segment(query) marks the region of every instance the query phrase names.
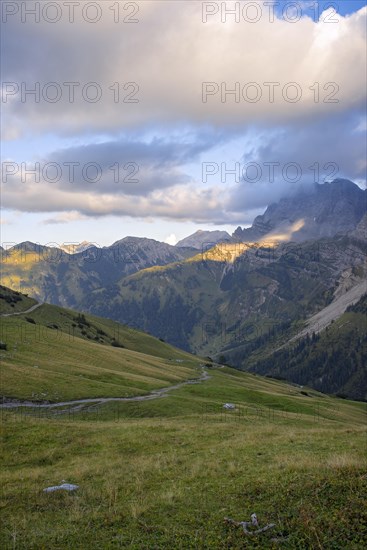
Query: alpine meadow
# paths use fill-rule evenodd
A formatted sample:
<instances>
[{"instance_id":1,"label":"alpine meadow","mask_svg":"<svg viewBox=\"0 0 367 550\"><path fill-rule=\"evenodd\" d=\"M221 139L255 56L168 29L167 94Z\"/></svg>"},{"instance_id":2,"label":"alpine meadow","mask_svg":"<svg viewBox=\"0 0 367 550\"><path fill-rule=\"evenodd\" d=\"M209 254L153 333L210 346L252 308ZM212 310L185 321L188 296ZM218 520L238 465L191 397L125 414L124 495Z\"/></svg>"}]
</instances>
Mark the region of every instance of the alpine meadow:
<instances>
[{"instance_id":1,"label":"alpine meadow","mask_svg":"<svg viewBox=\"0 0 367 550\"><path fill-rule=\"evenodd\" d=\"M1 67L0 420L0 548L6 550L245 550L364 550L367 546L367 204L366 171L367 8L365 0L268 1L100 0L93 2L10 0L1 3Z\"/></svg>"}]
</instances>

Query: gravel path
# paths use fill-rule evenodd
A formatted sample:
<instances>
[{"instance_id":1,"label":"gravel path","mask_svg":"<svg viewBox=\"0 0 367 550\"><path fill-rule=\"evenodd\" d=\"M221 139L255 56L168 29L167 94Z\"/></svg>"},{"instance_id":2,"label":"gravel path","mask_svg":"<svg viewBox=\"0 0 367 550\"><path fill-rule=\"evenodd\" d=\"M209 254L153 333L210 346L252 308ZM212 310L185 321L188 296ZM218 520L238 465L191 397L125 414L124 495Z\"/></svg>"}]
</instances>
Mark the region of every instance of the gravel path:
<instances>
[{"instance_id":1,"label":"gravel path","mask_svg":"<svg viewBox=\"0 0 367 550\"><path fill-rule=\"evenodd\" d=\"M37 303L27 310L19 312L17 312L2 314L0 316L3 317L7 317L11 316L27 314L32 312L44 304L42 303Z\"/></svg>"},{"instance_id":2,"label":"gravel path","mask_svg":"<svg viewBox=\"0 0 367 550\"><path fill-rule=\"evenodd\" d=\"M108 402L135 402L151 400L163 397L169 392L184 386L201 383L211 378L207 371L203 368L201 376L196 379L191 379L171 386L155 390L146 395L140 396L115 398L117 397L97 398L88 398L76 400L53 403L34 403L28 401L24 402L17 400L13 400L5 401L0 405L0 409L11 409L20 407L24 407L42 409L52 409L65 406L70 406L70 410L75 410L81 408L82 405L87 403L97 405Z\"/></svg>"},{"instance_id":3,"label":"gravel path","mask_svg":"<svg viewBox=\"0 0 367 550\"><path fill-rule=\"evenodd\" d=\"M210 378L210 376L204 368L201 375L198 379L192 379L167 387L155 390L146 395L141 396L118 398L87 398L78 400L66 401L54 403L35 403L28 401L11 400L5 401L0 405L0 409L10 409L22 407L45 409L51 409L66 406L70 406L70 410L75 410L88 403L98 405L102 403L117 401L118 402L135 402L151 400L163 397L169 392L186 385L201 383ZM3 314L1 314L1 317L6 317L30 313L36 309L43 305L43 303L37 303L26 311Z\"/></svg>"}]
</instances>

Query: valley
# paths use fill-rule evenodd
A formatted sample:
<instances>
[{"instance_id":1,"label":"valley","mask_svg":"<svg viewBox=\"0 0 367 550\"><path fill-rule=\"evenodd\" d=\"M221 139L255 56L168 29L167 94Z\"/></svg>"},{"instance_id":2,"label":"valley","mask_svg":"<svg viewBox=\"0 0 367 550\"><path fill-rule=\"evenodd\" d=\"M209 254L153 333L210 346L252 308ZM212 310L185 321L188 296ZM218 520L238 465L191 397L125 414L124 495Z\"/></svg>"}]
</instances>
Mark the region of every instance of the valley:
<instances>
[{"instance_id":1,"label":"valley","mask_svg":"<svg viewBox=\"0 0 367 550\"><path fill-rule=\"evenodd\" d=\"M366 192L348 180L335 180L281 200L269 206L263 215L256 218L251 228L235 231L232 236L225 232L198 232L174 246L148 239L125 237L109 247L98 248L84 243L77 253L26 242L2 251L2 283L14 290L21 289L33 298L110 319L148 333L190 353L205 356L243 370L253 370L254 364L306 334L323 330L344 312L352 297L361 298L367 289ZM324 385L323 391L344 393L346 388ZM348 386L349 397L356 397L353 384ZM317 381L310 378L307 382L317 388Z\"/></svg>"},{"instance_id":2,"label":"valley","mask_svg":"<svg viewBox=\"0 0 367 550\"><path fill-rule=\"evenodd\" d=\"M283 239L280 227L256 242L240 242L235 239L203 245L211 235L200 233L187 241L195 246L181 248L146 240L123 239L117 247L102 252L85 244L78 253L26 243L2 252L2 284L0 288L0 396L2 458L0 507L2 513L1 548L52 548L95 549L99 548L164 549L196 548L327 549L363 549L367 518L363 500L367 485L366 462L366 246L363 216L344 232L299 241ZM134 242L134 262L115 262L113 254ZM248 522L255 512L261 532L245 533L235 522Z\"/></svg>"},{"instance_id":3,"label":"valley","mask_svg":"<svg viewBox=\"0 0 367 550\"><path fill-rule=\"evenodd\" d=\"M366 488L365 404L329 396L304 386L239 371L204 358L195 357L143 333L113 321L46 304L30 304L29 298L2 287L1 312L16 304L17 311L2 314L0 388L2 397L0 426L2 447L1 492L2 528L0 532L1 548L131 548L243 548L287 548L337 548L341 539L351 548L362 549L366 516L361 502ZM260 535L246 535L224 521L225 516L246 522L256 512L261 525L271 524L275 526ZM67 483L77 486L75 490L45 493L44 488Z\"/></svg>"},{"instance_id":4,"label":"valley","mask_svg":"<svg viewBox=\"0 0 367 550\"><path fill-rule=\"evenodd\" d=\"M143 0L63 1L13 0L1 2L1 75L0 412L0 550L365 550L367 546L367 268L366 1L211 1Z\"/></svg>"}]
</instances>

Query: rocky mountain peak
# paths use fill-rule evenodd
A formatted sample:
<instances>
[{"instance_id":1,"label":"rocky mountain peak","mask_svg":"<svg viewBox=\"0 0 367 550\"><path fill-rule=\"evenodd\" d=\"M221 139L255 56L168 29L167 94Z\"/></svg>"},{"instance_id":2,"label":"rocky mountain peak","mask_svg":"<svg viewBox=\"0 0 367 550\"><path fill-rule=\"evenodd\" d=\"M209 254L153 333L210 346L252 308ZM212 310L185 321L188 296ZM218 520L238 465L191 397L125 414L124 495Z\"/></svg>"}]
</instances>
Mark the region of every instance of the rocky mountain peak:
<instances>
[{"instance_id":1,"label":"rocky mountain peak","mask_svg":"<svg viewBox=\"0 0 367 550\"><path fill-rule=\"evenodd\" d=\"M316 184L290 197L284 198L277 203L271 204L262 215L256 217L251 228L244 229L238 228L232 236L237 240L245 240L251 242L264 238L264 236L274 234L290 236L289 240L300 241L334 236L338 234L345 234L355 229L367 210L366 200L367 196L367 191L362 189L349 180L337 179L330 183ZM294 227L298 228L295 232Z\"/></svg>"}]
</instances>

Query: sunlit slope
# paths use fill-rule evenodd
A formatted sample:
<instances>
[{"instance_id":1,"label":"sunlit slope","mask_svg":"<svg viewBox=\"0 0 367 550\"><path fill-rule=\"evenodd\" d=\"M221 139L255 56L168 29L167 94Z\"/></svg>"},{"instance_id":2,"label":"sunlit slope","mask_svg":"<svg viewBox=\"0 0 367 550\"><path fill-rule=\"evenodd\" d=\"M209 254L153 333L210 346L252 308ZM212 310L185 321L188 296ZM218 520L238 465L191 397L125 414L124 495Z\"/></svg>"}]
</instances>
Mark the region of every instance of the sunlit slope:
<instances>
[{"instance_id":1,"label":"sunlit slope","mask_svg":"<svg viewBox=\"0 0 367 550\"><path fill-rule=\"evenodd\" d=\"M201 355L210 355L214 360L247 370L285 344L303 330L309 318L319 313L329 305L333 310L335 301L366 281L365 241L343 236L300 243L282 243L276 246L270 241L256 244L236 243L219 244L185 261L154 269L144 270L121 280L119 284L88 294L85 309L130 325L134 323L151 334L163 338L179 347ZM303 367L302 379L292 377L292 381L310 385L329 393L343 393L354 399L361 396L353 390L359 385L361 377L353 374L351 347L338 345L339 350L338 365L332 358L324 369ZM292 373L289 368L291 356L278 363L276 372L271 358L260 374L274 374L286 378ZM362 369L358 366L358 372L362 374Z\"/></svg>"},{"instance_id":2,"label":"sunlit slope","mask_svg":"<svg viewBox=\"0 0 367 550\"><path fill-rule=\"evenodd\" d=\"M7 250L0 250L1 274L0 283L17 291L27 293L35 298L46 302L76 309L80 309L83 298L96 289L103 288L113 284L121 278L136 272L146 267L157 265L163 265L189 257L195 253L195 249L185 248L179 248L150 239L127 237L110 246L101 248L93 246L84 251L73 254L69 254L57 247L47 246L29 242L20 243Z\"/></svg>"},{"instance_id":3,"label":"sunlit slope","mask_svg":"<svg viewBox=\"0 0 367 550\"><path fill-rule=\"evenodd\" d=\"M1 284L14 290L20 290L24 293L28 293L34 296L39 296L39 281L42 276L42 267L40 254L35 251L29 250L26 254L21 250L15 250L10 254L3 254L1 260Z\"/></svg>"},{"instance_id":4,"label":"sunlit slope","mask_svg":"<svg viewBox=\"0 0 367 550\"><path fill-rule=\"evenodd\" d=\"M145 330L182 348L206 355L218 353L229 343L236 345L252 330L252 338L261 332L264 324L271 325L299 319L308 313L312 313L328 301L328 288L322 283L327 274L326 260L321 266L317 260L318 248L315 243L305 243L302 250L297 246L286 248L275 247L269 242L262 245L249 245L245 243L220 244L183 262L143 270L122 280L116 285L90 293L84 301L85 309L130 324L135 323Z\"/></svg>"},{"instance_id":5,"label":"sunlit slope","mask_svg":"<svg viewBox=\"0 0 367 550\"><path fill-rule=\"evenodd\" d=\"M91 397L119 397L141 395L154 389L167 386L197 376L197 366L201 363L198 358L181 351L142 332L133 330L112 321L78 313L51 305L42 305L34 311L20 315L2 317L0 337L1 343L1 365L0 396L32 400L46 400L53 401Z\"/></svg>"}]
</instances>

